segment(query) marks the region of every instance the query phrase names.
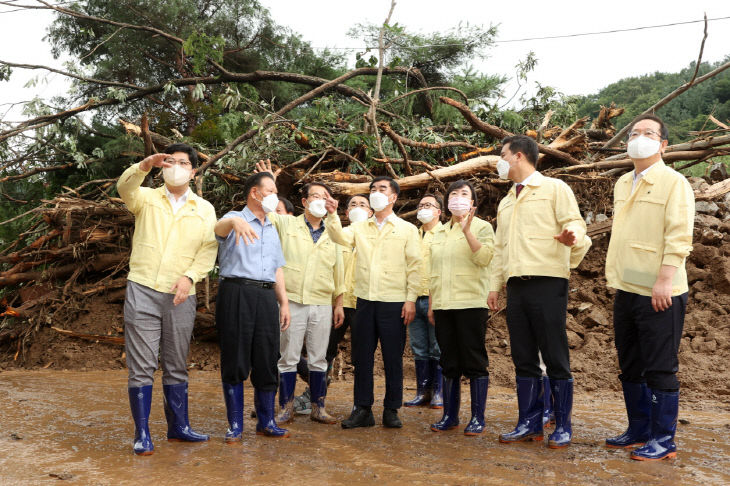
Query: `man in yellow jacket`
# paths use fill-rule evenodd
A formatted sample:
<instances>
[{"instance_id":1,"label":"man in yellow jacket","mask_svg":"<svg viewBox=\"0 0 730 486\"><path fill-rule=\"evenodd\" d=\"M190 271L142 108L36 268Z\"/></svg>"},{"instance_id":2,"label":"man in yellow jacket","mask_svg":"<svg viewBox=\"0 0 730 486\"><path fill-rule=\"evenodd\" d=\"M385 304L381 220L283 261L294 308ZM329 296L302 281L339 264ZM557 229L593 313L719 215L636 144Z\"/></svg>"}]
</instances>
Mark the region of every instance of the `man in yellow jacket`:
<instances>
[{"instance_id":1,"label":"man in yellow jacket","mask_svg":"<svg viewBox=\"0 0 730 486\"><path fill-rule=\"evenodd\" d=\"M314 182L305 185L302 190L304 213L297 217L272 213L267 215L278 231L285 260L284 273L291 316L291 324L288 329L282 332L278 366L280 375L279 399L280 413L276 422L285 423L293 420L293 406L297 369L306 335L307 358L312 407L310 419L323 423L335 423L335 419L325 411L327 362L326 355L333 318L336 326L340 326L344 318L342 296L345 290L342 248L331 240L322 218L326 215L325 200L331 196L330 190L325 184Z\"/></svg>"},{"instance_id":2,"label":"man in yellow jacket","mask_svg":"<svg viewBox=\"0 0 730 486\"><path fill-rule=\"evenodd\" d=\"M203 279L214 266L217 246L213 230L216 220L213 206L192 192L188 184L194 176L198 161L197 152L186 144L172 144L161 154L155 154L130 167L121 175L117 187L119 194L136 219L124 309L126 362L129 372L128 387L130 404L135 424L134 452L139 455L151 455L154 449L149 433L148 425L153 383L159 355L163 370L163 389L165 412L168 424L168 441L207 441L209 436L196 433L190 427L188 417L188 378L186 362L196 313L195 283ZM153 167L162 167L164 185L155 189L140 186Z\"/></svg>"},{"instance_id":3,"label":"man in yellow jacket","mask_svg":"<svg viewBox=\"0 0 730 486\"><path fill-rule=\"evenodd\" d=\"M688 286L685 261L691 250L695 208L693 191L685 177L664 164L662 154L668 143L668 132L662 120L653 115L644 115L635 121L629 131L627 150L635 169L622 176L615 185L613 226L606 261L607 285L617 290L614 303L615 342L621 372L620 376L629 422L628 429L621 435L606 439L607 447L624 448L643 445L630 454L636 460L659 460L676 456L675 434L679 400L678 354L688 296Z\"/></svg>"},{"instance_id":4,"label":"man in yellow jacket","mask_svg":"<svg viewBox=\"0 0 730 486\"><path fill-rule=\"evenodd\" d=\"M420 269L421 251L417 227L397 217L392 210L401 188L391 177L382 176L374 178L370 185L370 205L375 215L366 221L352 224L343 230L337 211L338 202L333 198L327 199L326 206L329 213L325 221L332 241L355 250L355 294L357 298L356 322L352 332L352 352L355 369L354 406L350 417L341 423L343 428L374 426L374 419L371 408L373 403L373 376L374 354L379 340L381 346L386 378L386 392L384 400L383 425L390 428L403 427L397 411L402 405L403 387L403 354L407 325L414 319L415 305L421 283Z\"/></svg>"},{"instance_id":5,"label":"man in yellow jacket","mask_svg":"<svg viewBox=\"0 0 730 486\"><path fill-rule=\"evenodd\" d=\"M488 306L496 311L499 292L506 283L507 295L506 319L509 332L512 358L515 366L519 416L517 425L513 431L500 436L500 442L507 443L528 440L543 440L543 408L542 375L539 356L540 351L546 366L553 398L556 428L549 438L549 447L556 448L569 446L572 436L571 417L573 394L573 381L570 368L566 328L569 271L578 265L591 244L575 198L569 186L560 180L543 176L535 168L539 155L537 143L529 137L519 135L505 138L497 168L501 178L508 178L515 183L498 206L495 251Z\"/></svg>"}]
</instances>

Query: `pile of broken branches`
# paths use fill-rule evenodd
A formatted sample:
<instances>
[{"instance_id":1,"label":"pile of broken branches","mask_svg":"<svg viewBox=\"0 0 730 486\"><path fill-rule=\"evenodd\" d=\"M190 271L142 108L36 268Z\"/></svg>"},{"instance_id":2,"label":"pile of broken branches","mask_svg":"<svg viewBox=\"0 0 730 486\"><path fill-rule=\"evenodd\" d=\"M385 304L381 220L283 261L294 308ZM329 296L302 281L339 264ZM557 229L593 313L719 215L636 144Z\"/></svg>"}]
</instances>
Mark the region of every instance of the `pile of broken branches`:
<instances>
[{"instance_id":1,"label":"pile of broken branches","mask_svg":"<svg viewBox=\"0 0 730 486\"><path fill-rule=\"evenodd\" d=\"M78 187L30 211L32 217L27 229L18 239L0 252L0 265L7 268L0 273L0 288L4 289L0 343L17 342L16 357L26 340L39 325L52 325L63 333L64 322L83 310L83 300L100 295L117 302L123 300L134 219L119 199L108 195L114 180L95 181L105 189L82 197ZM479 215L488 219L494 217L498 202L511 185L496 176L496 165L502 138L513 134L479 119L465 104L443 96L439 100L459 111L473 131L484 134L485 142L482 147L466 142L428 143L409 139L399 134L386 122L377 125L383 137L392 140L402 158L378 158L368 162L356 151L349 153L334 147L328 147L288 165L277 167L281 195L295 195L301 185L310 181L327 182L339 198L367 192L372 175L395 174L402 191L395 210L404 218L413 218L418 200L425 191L445 194L447 183L457 179L471 179L477 188L480 201ZM540 153L538 168L547 175L564 179L573 187L583 211L610 215L612 187L617 177L633 167L623 148L607 149L605 143L617 134L611 120L623 112L620 107L603 107L596 119L581 118L566 128L550 126L551 113L547 114L538 130L526 133L538 141ZM730 153L730 136L721 129L696 133L696 140L668 147L664 160L679 170ZM210 166L211 157L200 152L202 174L195 183L197 191L214 202L220 215L243 200L215 201L215 195L203 191L203 178L214 177L237 188L248 174L237 173L224 165ZM127 121L120 121L127 131L144 139L147 153L163 150L172 140L150 131L144 119L140 126ZM720 175L707 181L715 183L696 195L698 200L718 199L730 191L730 181L722 164ZM441 151L455 148L464 149L461 154L436 165L413 157L414 151ZM610 221L604 220L589 228L591 235L610 232ZM204 310L198 313L198 325L211 330L212 315ZM77 333L76 337L120 344L124 338L82 335ZM354 174L347 170L354 164L362 169L365 174Z\"/></svg>"}]
</instances>

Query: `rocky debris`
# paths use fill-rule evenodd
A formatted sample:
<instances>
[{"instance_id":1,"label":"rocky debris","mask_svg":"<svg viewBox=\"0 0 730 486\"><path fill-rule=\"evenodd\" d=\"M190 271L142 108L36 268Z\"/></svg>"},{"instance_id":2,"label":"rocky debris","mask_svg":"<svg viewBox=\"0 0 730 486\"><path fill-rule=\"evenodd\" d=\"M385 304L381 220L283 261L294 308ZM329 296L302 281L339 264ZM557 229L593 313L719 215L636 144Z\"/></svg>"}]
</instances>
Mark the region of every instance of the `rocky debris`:
<instances>
[{"instance_id":1,"label":"rocky debris","mask_svg":"<svg viewBox=\"0 0 730 486\"><path fill-rule=\"evenodd\" d=\"M719 212L720 208L715 202L709 201L696 201L695 208L697 213L715 215Z\"/></svg>"}]
</instances>

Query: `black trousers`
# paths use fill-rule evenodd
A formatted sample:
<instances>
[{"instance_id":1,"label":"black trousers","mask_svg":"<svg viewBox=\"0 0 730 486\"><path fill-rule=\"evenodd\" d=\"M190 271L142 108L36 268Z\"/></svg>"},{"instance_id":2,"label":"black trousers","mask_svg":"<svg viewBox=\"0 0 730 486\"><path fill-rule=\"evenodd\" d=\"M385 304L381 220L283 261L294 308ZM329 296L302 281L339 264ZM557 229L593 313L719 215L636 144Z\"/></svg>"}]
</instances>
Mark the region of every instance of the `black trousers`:
<instances>
[{"instance_id":1,"label":"black trousers","mask_svg":"<svg viewBox=\"0 0 730 486\"><path fill-rule=\"evenodd\" d=\"M489 375L488 370L488 358L485 341L488 313L488 308L470 308L468 309L444 310L433 310L436 323L436 338L441 352L440 363L443 375L448 378L459 379L462 375L468 378L475 378Z\"/></svg>"},{"instance_id":2,"label":"black trousers","mask_svg":"<svg viewBox=\"0 0 730 486\"><path fill-rule=\"evenodd\" d=\"M678 369L678 352L683 330L685 312L688 299L687 293L672 298L672 306L663 311L655 312L651 304L651 297L618 290L614 302L614 323L615 341L621 373L620 380L639 384L645 382L650 388L675 391L679 389L679 382L676 376Z\"/></svg>"},{"instance_id":3,"label":"black trousers","mask_svg":"<svg viewBox=\"0 0 730 486\"><path fill-rule=\"evenodd\" d=\"M352 331L352 354L355 371L354 375L354 404L358 406L370 406L374 403L373 382L374 355L379 340L383 357L386 385L386 391L383 404L385 408L401 408L403 396L403 353L406 340L406 328L401 317L403 302L385 302L371 301L358 298L356 318Z\"/></svg>"},{"instance_id":4,"label":"black trousers","mask_svg":"<svg viewBox=\"0 0 730 486\"><path fill-rule=\"evenodd\" d=\"M568 280L563 278L541 276L524 278L512 277L507 281L507 297L506 318L510 339L511 353L517 376L539 378L542 374L539 364L538 350L542 355L550 379L565 380L572 378L570 371L569 350L566 332L566 323L568 292Z\"/></svg>"},{"instance_id":5,"label":"black trousers","mask_svg":"<svg viewBox=\"0 0 730 486\"><path fill-rule=\"evenodd\" d=\"M252 385L261 391L276 391L278 386L278 368L280 334L279 311L274 290L261 288L225 280L220 281L216 303L216 324L219 338L222 382L229 384L238 384L247 379L250 372Z\"/></svg>"},{"instance_id":6,"label":"black trousers","mask_svg":"<svg viewBox=\"0 0 730 486\"><path fill-rule=\"evenodd\" d=\"M345 335L347 330L349 329L354 322L356 313L356 309L344 307L344 320L342 325L338 328L332 328L330 334L328 346L326 353L326 360L330 366L337 355L339 351L338 347Z\"/></svg>"}]
</instances>

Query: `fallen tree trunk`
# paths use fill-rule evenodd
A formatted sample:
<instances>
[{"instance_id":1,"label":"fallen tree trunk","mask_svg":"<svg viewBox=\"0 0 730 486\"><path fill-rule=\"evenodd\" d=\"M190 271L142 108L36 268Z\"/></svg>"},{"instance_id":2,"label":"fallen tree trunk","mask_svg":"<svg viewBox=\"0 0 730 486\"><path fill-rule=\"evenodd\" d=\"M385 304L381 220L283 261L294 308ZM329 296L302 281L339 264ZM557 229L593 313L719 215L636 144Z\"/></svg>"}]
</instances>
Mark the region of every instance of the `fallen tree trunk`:
<instances>
[{"instance_id":1,"label":"fallen tree trunk","mask_svg":"<svg viewBox=\"0 0 730 486\"><path fill-rule=\"evenodd\" d=\"M496 163L499 158L498 156L482 156L447 167L406 177L401 178L397 180L401 190L407 190L425 186L431 181L435 180L461 178L487 173L492 173L496 171ZM337 194L350 196L369 192L369 182L356 183L330 182L330 185Z\"/></svg>"},{"instance_id":2,"label":"fallen tree trunk","mask_svg":"<svg viewBox=\"0 0 730 486\"><path fill-rule=\"evenodd\" d=\"M440 101L457 109L462 115L469 122L472 127L484 133L500 140L506 137L512 136L514 134L505 130L486 123L479 119L467 106L448 97L439 97ZM572 165L579 165L582 163L570 155L550 147L543 144L538 144L540 153L551 156L568 163Z\"/></svg>"},{"instance_id":3,"label":"fallen tree trunk","mask_svg":"<svg viewBox=\"0 0 730 486\"><path fill-rule=\"evenodd\" d=\"M77 262L58 267L49 268L41 271L18 273L5 277L0 277L0 287L31 281L41 281L56 278L61 278L72 274L83 263ZM93 261L86 263L86 269L94 271L99 271L107 269L123 262L128 258L128 254L105 254L97 256Z\"/></svg>"},{"instance_id":4,"label":"fallen tree trunk","mask_svg":"<svg viewBox=\"0 0 730 486\"><path fill-rule=\"evenodd\" d=\"M629 157L617 160L605 160L593 163L574 166L557 168L550 171L552 173L561 173L584 172L594 170L601 170L617 168L624 168L633 167L633 162ZM690 160L696 160L722 154L715 150L691 150L687 151L678 151L664 154L663 159L666 162L672 162Z\"/></svg>"}]
</instances>

